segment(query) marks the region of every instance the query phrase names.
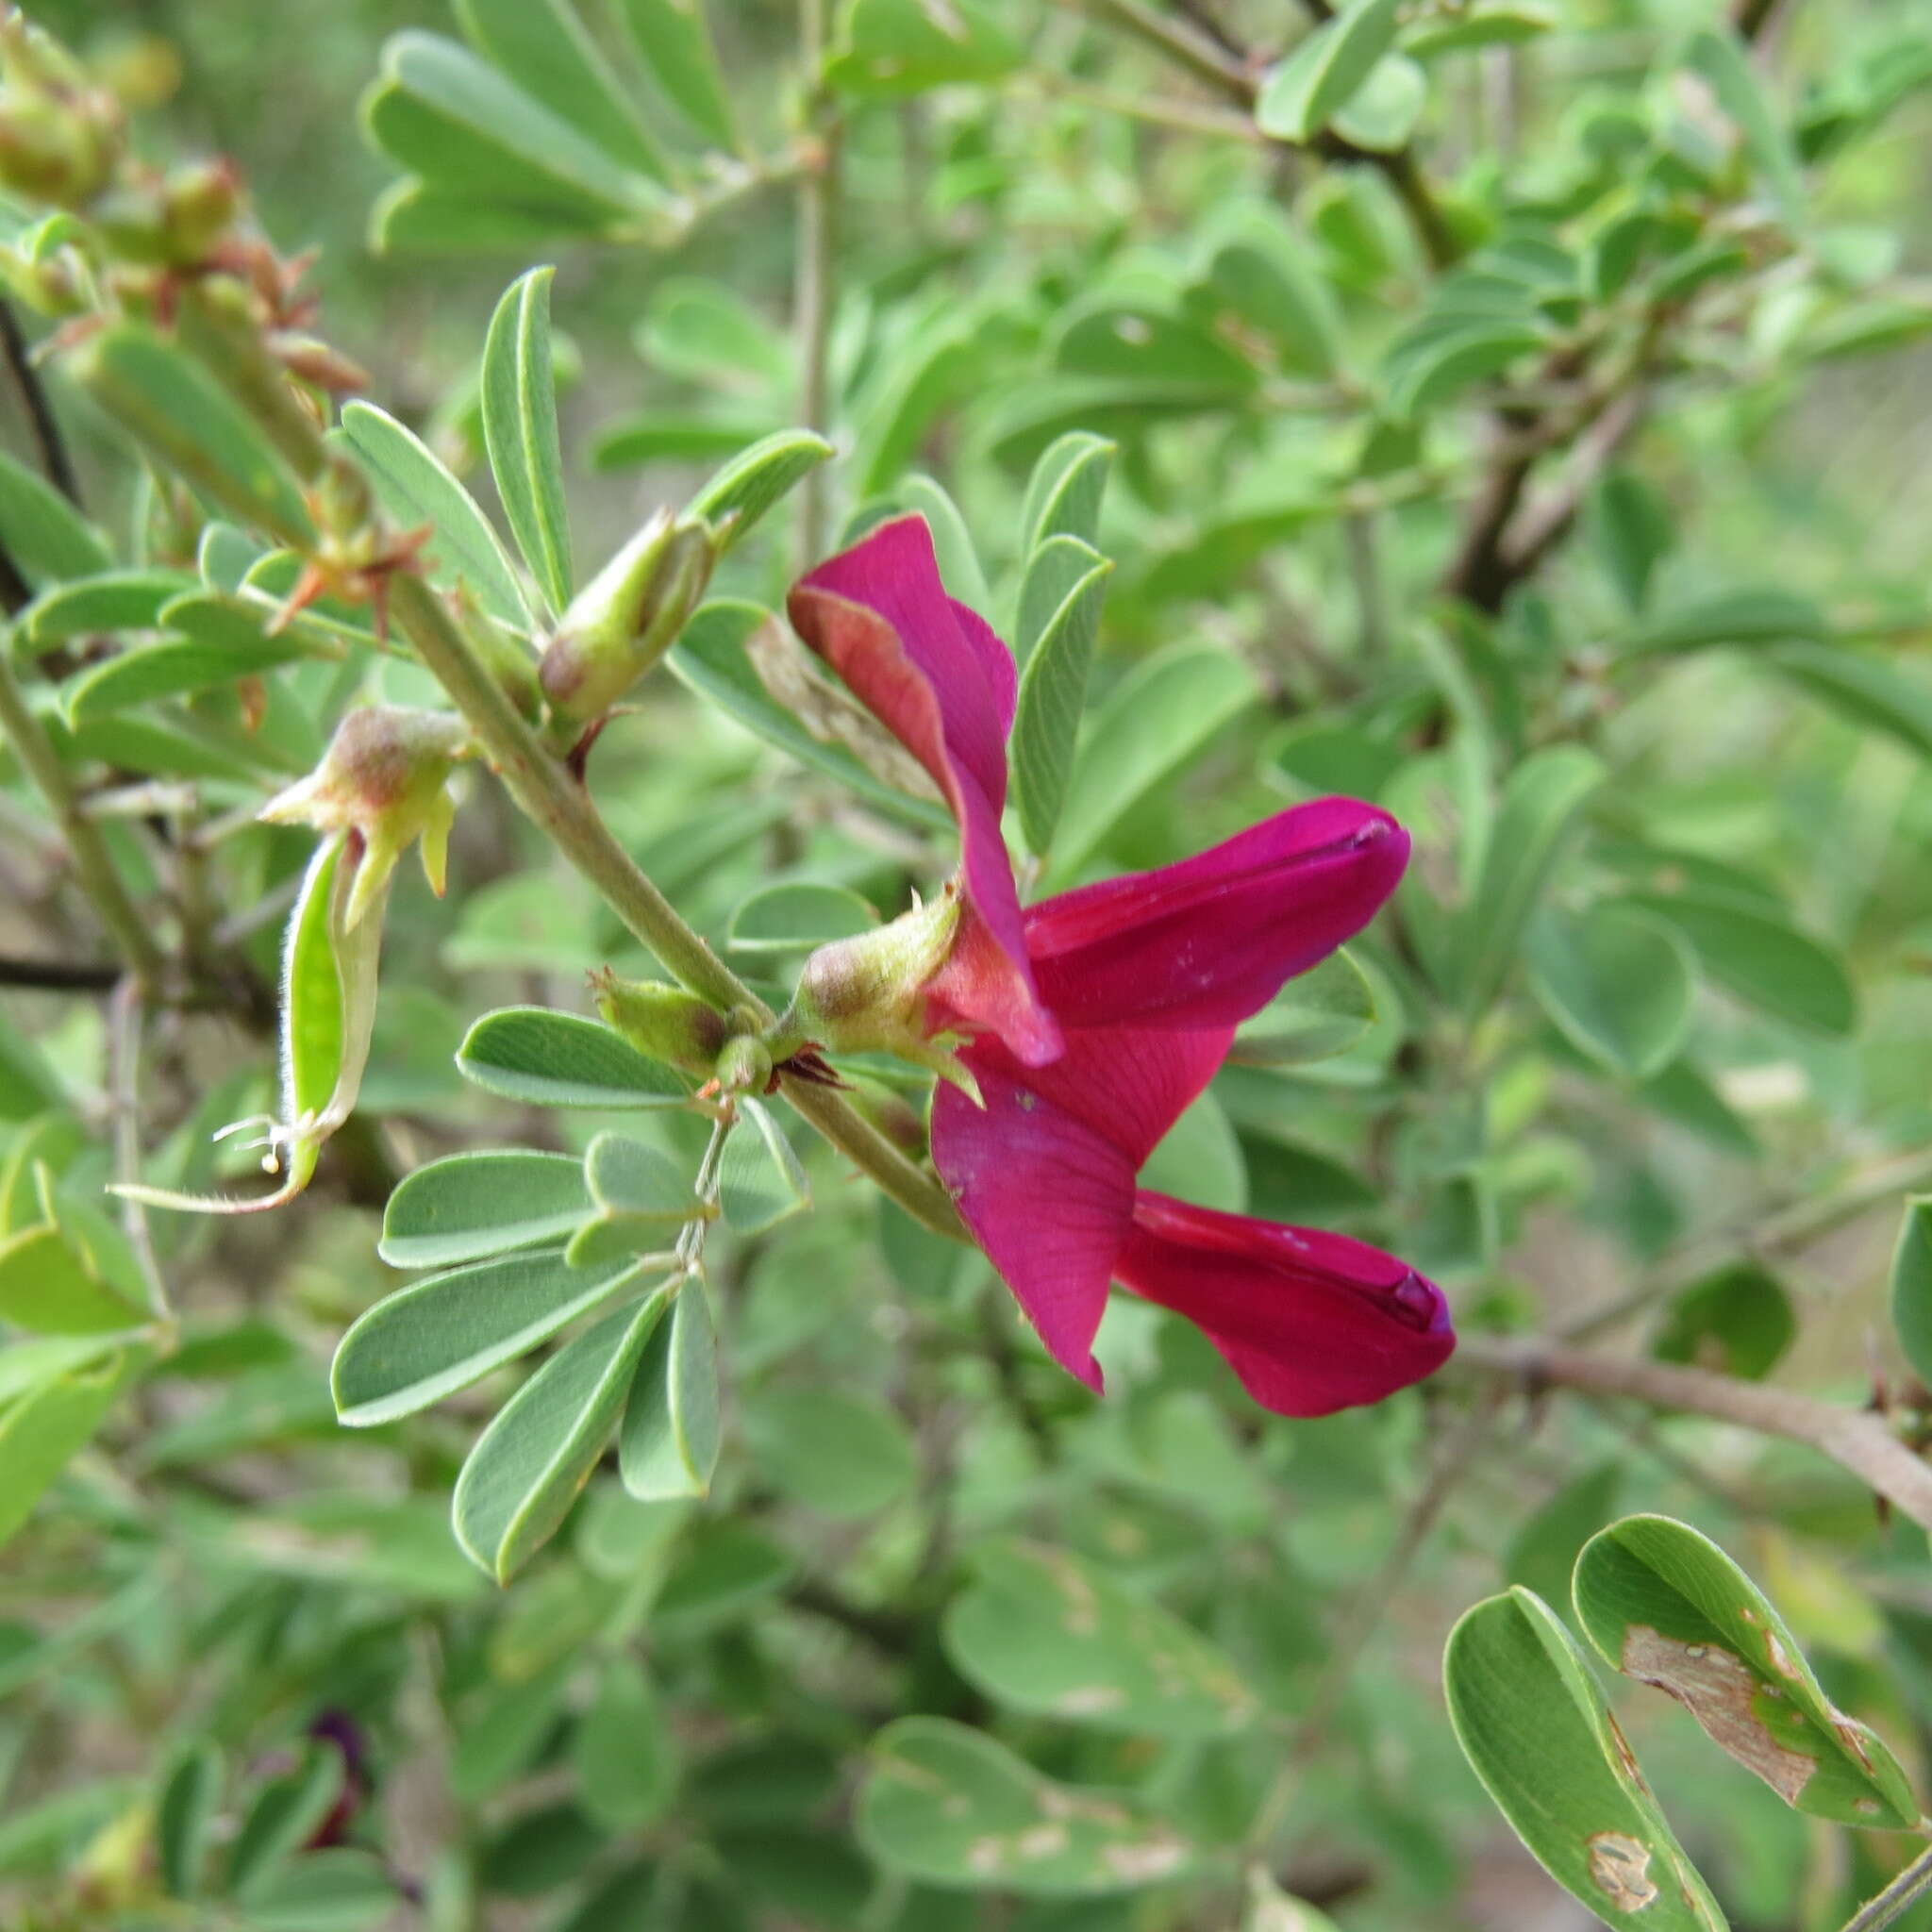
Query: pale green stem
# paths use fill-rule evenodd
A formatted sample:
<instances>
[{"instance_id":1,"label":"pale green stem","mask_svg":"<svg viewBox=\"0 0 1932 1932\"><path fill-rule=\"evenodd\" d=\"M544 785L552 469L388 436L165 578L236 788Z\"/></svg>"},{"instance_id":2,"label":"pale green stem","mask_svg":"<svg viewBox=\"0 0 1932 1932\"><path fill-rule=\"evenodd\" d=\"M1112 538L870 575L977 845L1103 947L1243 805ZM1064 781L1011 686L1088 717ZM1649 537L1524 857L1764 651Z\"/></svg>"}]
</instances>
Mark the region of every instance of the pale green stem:
<instances>
[{"instance_id":1,"label":"pale green stem","mask_svg":"<svg viewBox=\"0 0 1932 1932\"><path fill-rule=\"evenodd\" d=\"M137 978L150 991L159 991L165 976L164 956L120 878L97 824L85 813L53 743L31 708L12 664L10 637L0 632L0 725L26 774L58 824L78 884Z\"/></svg>"},{"instance_id":2,"label":"pale green stem","mask_svg":"<svg viewBox=\"0 0 1932 1932\"><path fill-rule=\"evenodd\" d=\"M612 835L582 783L541 741L475 654L435 592L418 577L402 573L391 589L391 616L467 720L513 799L601 895L629 929L682 985L723 1010L743 1006L766 1025L775 1017L689 926ZM833 1091L787 1075L783 1087L786 1098L815 1128L923 1224L956 1239L966 1239L950 1198L938 1180L908 1158Z\"/></svg>"},{"instance_id":3,"label":"pale green stem","mask_svg":"<svg viewBox=\"0 0 1932 1932\"><path fill-rule=\"evenodd\" d=\"M1867 1903L1843 1928L1843 1932L1880 1932L1880 1928L1891 1925L1913 1905L1932 1891L1932 1849L1921 1855L1882 1891Z\"/></svg>"}]
</instances>

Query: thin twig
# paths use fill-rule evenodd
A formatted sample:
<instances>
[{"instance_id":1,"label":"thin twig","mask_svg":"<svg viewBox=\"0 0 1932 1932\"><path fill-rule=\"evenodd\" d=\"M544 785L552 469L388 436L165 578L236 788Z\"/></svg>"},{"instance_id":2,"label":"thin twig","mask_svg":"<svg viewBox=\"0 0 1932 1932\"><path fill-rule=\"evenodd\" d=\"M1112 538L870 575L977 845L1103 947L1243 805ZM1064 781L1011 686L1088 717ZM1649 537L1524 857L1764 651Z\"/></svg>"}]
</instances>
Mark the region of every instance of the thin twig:
<instances>
[{"instance_id":1,"label":"thin twig","mask_svg":"<svg viewBox=\"0 0 1932 1932\"><path fill-rule=\"evenodd\" d=\"M75 878L129 967L152 992L160 990L166 970L163 956L143 918L127 892L96 824L83 810L65 768L45 731L32 710L16 674L5 641L0 639L0 729L12 745L18 759L59 824Z\"/></svg>"},{"instance_id":2,"label":"thin twig","mask_svg":"<svg viewBox=\"0 0 1932 1932\"><path fill-rule=\"evenodd\" d=\"M1909 1907L1932 1891L1932 1850L1927 1850L1904 1870L1886 1889L1867 1903L1843 1928L1843 1932L1875 1932L1895 1923Z\"/></svg>"},{"instance_id":3,"label":"thin twig","mask_svg":"<svg viewBox=\"0 0 1932 1932\"><path fill-rule=\"evenodd\" d=\"M0 958L0 986L55 992L96 992L111 991L123 978L124 969L114 963L30 959L8 957Z\"/></svg>"},{"instance_id":4,"label":"thin twig","mask_svg":"<svg viewBox=\"0 0 1932 1932\"><path fill-rule=\"evenodd\" d=\"M1464 1370L1507 1376L1533 1388L1565 1388L1628 1398L1654 1407L1682 1411L1806 1444L1857 1475L1916 1522L1932 1530L1932 1469L1875 1415L1786 1391L1668 1363L1590 1353L1554 1342L1512 1342L1478 1337L1464 1339L1454 1360Z\"/></svg>"},{"instance_id":5,"label":"thin twig","mask_svg":"<svg viewBox=\"0 0 1932 1932\"><path fill-rule=\"evenodd\" d=\"M1888 1200L1932 1188L1932 1154L1919 1151L1860 1171L1837 1188L1800 1199L1781 1210L1755 1213L1738 1228L1700 1236L1674 1247L1634 1290L1605 1307L1588 1312L1559 1329L1561 1340L1574 1342L1594 1338L1686 1287L1715 1267L1739 1255L1766 1257L1806 1246Z\"/></svg>"},{"instance_id":6,"label":"thin twig","mask_svg":"<svg viewBox=\"0 0 1932 1932\"><path fill-rule=\"evenodd\" d=\"M109 1121L115 1176L121 1182L138 1181L142 1174L139 1076L145 1002L142 982L132 974L121 978L109 1001L107 1059ZM145 1208L136 1199L125 1195L120 1200L123 1228L139 1262L151 1312L158 1324L172 1324L174 1316L172 1302L153 1242Z\"/></svg>"}]
</instances>

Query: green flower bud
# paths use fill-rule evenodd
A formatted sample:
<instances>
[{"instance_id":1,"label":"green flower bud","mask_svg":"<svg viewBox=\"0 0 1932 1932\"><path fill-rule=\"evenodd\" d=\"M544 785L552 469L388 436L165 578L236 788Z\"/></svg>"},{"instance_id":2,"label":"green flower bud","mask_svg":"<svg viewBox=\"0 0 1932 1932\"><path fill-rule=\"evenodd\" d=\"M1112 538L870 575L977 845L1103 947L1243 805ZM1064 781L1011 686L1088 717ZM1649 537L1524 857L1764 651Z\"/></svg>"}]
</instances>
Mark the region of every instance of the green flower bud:
<instances>
[{"instance_id":1,"label":"green flower bud","mask_svg":"<svg viewBox=\"0 0 1932 1932\"><path fill-rule=\"evenodd\" d=\"M0 62L6 76L0 87L0 186L33 199L75 208L91 202L109 182L119 157L121 139L119 109L111 95L95 86L79 63L56 41L11 9L0 21Z\"/></svg>"},{"instance_id":2,"label":"green flower bud","mask_svg":"<svg viewBox=\"0 0 1932 1932\"><path fill-rule=\"evenodd\" d=\"M697 996L676 987L658 982L623 980L606 967L591 974L599 1016L646 1057L709 1078L730 1037L726 1017Z\"/></svg>"},{"instance_id":3,"label":"green flower bud","mask_svg":"<svg viewBox=\"0 0 1932 1932\"><path fill-rule=\"evenodd\" d=\"M265 821L308 824L326 833L353 831L360 835L362 850L342 924L352 931L380 896L396 861L411 841L420 839L425 874L439 897L445 889L447 843L455 808L446 788L454 763L471 753L468 727L455 715L374 705L347 714L320 764L312 774L272 799L258 815Z\"/></svg>"},{"instance_id":4,"label":"green flower bud","mask_svg":"<svg viewBox=\"0 0 1932 1932\"><path fill-rule=\"evenodd\" d=\"M604 715L671 645L703 593L715 561L713 534L704 519L675 520L669 510L660 510L572 601L540 663L539 677L544 694L559 719L583 725Z\"/></svg>"},{"instance_id":5,"label":"green flower bud","mask_svg":"<svg viewBox=\"0 0 1932 1932\"><path fill-rule=\"evenodd\" d=\"M879 928L820 947L806 960L791 1008L779 1024L774 1048L779 1055L808 1042L835 1053L884 1052L924 1066L976 1096L975 1083L942 1041L927 1037L924 991L949 957L958 925L962 902L951 885L937 898Z\"/></svg>"},{"instance_id":6,"label":"green flower bud","mask_svg":"<svg viewBox=\"0 0 1932 1932\"><path fill-rule=\"evenodd\" d=\"M744 1033L729 1039L715 1062L715 1074L726 1093L759 1093L765 1091L772 1082L774 1068L773 1057L763 1041L754 1034Z\"/></svg>"}]
</instances>

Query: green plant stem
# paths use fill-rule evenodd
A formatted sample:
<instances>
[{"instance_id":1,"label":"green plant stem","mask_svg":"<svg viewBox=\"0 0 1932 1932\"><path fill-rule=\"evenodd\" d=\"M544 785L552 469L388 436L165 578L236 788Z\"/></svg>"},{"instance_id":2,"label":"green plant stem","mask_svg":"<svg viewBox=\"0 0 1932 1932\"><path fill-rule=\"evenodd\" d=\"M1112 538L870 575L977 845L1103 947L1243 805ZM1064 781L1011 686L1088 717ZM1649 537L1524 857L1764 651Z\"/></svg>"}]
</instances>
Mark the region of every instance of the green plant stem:
<instances>
[{"instance_id":1,"label":"green plant stem","mask_svg":"<svg viewBox=\"0 0 1932 1932\"><path fill-rule=\"evenodd\" d=\"M512 797L675 979L720 1009L744 1006L768 1024L774 1015L688 925L610 832L583 785L542 744L475 654L436 593L418 577L402 573L391 589L391 611L396 623L462 713ZM915 1164L833 1091L787 1075L782 1086L786 1098L817 1130L924 1226L956 1239L966 1239L950 1198L936 1178Z\"/></svg>"},{"instance_id":2,"label":"green plant stem","mask_svg":"<svg viewBox=\"0 0 1932 1932\"><path fill-rule=\"evenodd\" d=\"M800 344L801 376L800 408L805 426L824 435L830 427L829 351L835 294L836 238L842 138L840 117L821 77L828 42L827 0L799 0L801 59L805 69L808 161L798 178L794 323ZM823 466L814 466L800 483L798 528L802 568L808 568L822 558L827 542L826 476Z\"/></svg>"},{"instance_id":3,"label":"green plant stem","mask_svg":"<svg viewBox=\"0 0 1932 1932\"><path fill-rule=\"evenodd\" d=\"M10 641L0 636L0 725L25 773L58 823L79 885L136 978L150 991L158 991L165 977L165 958L142 915L124 886L97 825L84 811L53 743L32 710L11 662Z\"/></svg>"},{"instance_id":4,"label":"green plant stem","mask_svg":"<svg viewBox=\"0 0 1932 1932\"><path fill-rule=\"evenodd\" d=\"M1515 1378L1532 1389L1559 1388L1626 1398L1658 1408L1682 1411L1799 1442L1838 1462L1921 1525L1932 1531L1932 1468L1896 1436L1879 1416L1778 1389L1655 1360L1593 1354L1552 1341L1509 1341L1476 1336L1462 1341L1454 1360L1463 1370Z\"/></svg>"},{"instance_id":5,"label":"green plant stem","mask_svg":"<svg viewBox=\"0 0 1932 1932\"><path fill-rule=\"evenodd\" d=\"M1932 1891L1932 1850L1927 1850L1910 1864L1881 1892L1866 1903L1845 1926L1842 1932L1875 1932L1895 1923L1908 1907Z\"/></svg>"}]
</instances>

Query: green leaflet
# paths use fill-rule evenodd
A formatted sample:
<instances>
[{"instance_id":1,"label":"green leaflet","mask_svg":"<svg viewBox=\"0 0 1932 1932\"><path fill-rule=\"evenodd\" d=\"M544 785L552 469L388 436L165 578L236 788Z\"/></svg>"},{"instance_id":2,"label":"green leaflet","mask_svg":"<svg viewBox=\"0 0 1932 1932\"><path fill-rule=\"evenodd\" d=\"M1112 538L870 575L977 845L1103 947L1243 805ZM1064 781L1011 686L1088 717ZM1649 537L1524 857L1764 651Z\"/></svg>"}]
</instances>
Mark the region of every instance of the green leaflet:
<instances>
[{"instance_id":1,"label":"green leaflet","mask_svg":"<svg viewBox=\"0 0 1932 1932\"><path fill-rule=\"evenodd\" d=\"M536 1372L491 1423L465 1462L453 1495L452 1518L458 1541L484 1573L506 1583L559 1526L616 1426L640 1357L665 1311L667 1296L661 1291L633 1309L619 1310L569 1342Z\"/></svg>"},{"instance_id":2,"label":"green leaflet","mask_svg":"<svg viewBox=\"0 0 1932 1932\"><path fill-rule=\"evenodd\" d=\"M481 408L491 467L510 526L525 560L556 613L569 606L573 589L570 532L563 482L551 351L549 304L554 269L541 268L528 271L505 293L491 323L483 358Z\"/></svg>"},{"instance_id":3,"label":"green leaflet","mask_svg":"<svg viewBox=\"0 0 1932 1932\"><path fill-rule=\"evenodd\" d=\"M1578 1558L1574 1586L1577 1619L1604 1659L1627 1675L1661 1690L1686 1707L1714 1742L1799 1810L1846 1824L1883 1828L1909 1827L1918 1822L1919 1807L1902 1769L1879 1737L1833 1707L1779 1613L1729 1557L1701 1532L1665 1517L1642 1514L1614 1524L1591 1540Z\"/></svg>"},{"instance_id":4,"label":"green leaflet","mask_svg":"<svg viewBox=\"0 0 1932 1932\"><path fill-rule=\"evenodd\" d=\"M668 1317L654 1332L638 1365L625 1406L619 1441L619 1469L625 1491L641 1502L707 1495L720 1449L720 1410L716 1341L703 1283L692 1278L679 1288Z\"/></svg>"},{"instance_id":5,"label":"green leaflet","mask_svg":"<svg viewBox=\"0 0 1932 1932\"><path fill-rule=\"evenodd\" d=\"M1726 1932L1726 1921L1670 1829L1572 1636L1541 1599L1521 1588L1481 1602L1463 1616L1450 1635L1443 1663L1450 1716L1464 1755L1513 1828L1552 1877L1608 1926L1651 1932Z\"/></svg>"}]
</instances>

